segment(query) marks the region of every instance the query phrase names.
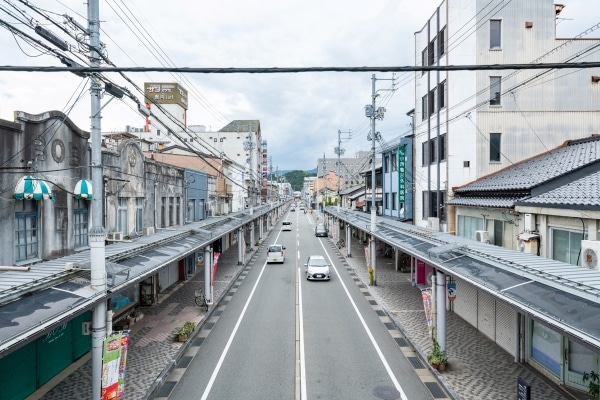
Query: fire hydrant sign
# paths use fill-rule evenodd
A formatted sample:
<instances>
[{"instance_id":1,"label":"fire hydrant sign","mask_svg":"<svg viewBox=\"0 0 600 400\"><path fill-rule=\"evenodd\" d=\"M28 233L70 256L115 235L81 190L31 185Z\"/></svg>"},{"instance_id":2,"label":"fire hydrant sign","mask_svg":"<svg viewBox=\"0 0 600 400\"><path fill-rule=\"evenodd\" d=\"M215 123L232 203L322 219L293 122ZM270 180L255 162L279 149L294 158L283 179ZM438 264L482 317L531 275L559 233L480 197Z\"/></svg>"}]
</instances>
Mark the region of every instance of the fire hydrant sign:
<instances>
[{"instance_id":1,"label":"fire hydrant sign","mask_svg":"<svg viewBox=\"0 0 600 400\"><path fill-rule=\"evenodd\" d=\"M456 283L448 283L447 286L447 291L448 299L451 301L455 301L457 292Z\"/></svg>"}]
</instances>

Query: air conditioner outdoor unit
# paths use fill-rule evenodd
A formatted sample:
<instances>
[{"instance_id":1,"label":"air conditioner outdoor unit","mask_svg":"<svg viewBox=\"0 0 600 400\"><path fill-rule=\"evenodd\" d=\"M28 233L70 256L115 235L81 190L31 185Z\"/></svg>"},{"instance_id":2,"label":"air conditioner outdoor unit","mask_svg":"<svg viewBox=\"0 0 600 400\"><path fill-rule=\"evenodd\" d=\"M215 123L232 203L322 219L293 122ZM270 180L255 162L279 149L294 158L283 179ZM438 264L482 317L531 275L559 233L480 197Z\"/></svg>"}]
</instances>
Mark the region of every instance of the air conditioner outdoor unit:
<instances>
[{"instance_id":1,"label":"air conditioner outdoor unit","mask_svg":"<svg viewBox=\"0 0 600 400\"><path fill-rule=\"evenodd\" d=\"M480 231L476 231L476 241L484 243L491 243L489 238L489 234L487 231L481 230Z\"/></svg>"},{"instance_id":2,"label":"air conditioner outdoor unit","mask_svg":"<svg viewBox=\"0 0 600 400\"><path fill-rule=\"evenodd\" d=\"M107 239L110 240L123 240L123 236L122 232L110 232L108 233L107 234Z\"/></svg>"},{"instance_id":3,"label":"air conditioner outdoor unit","mask_svg":"<svg viewBox=\"0 0 600 400\"><path fill-rule=\"evenodd\" d=\"M150 227L144 227L143 230L143 235L146 236L150 235L155 233L154 227L152 226Z\"/></svg>"},{"instance_id":4,"label":"air conditioner outdoor unit","mask_svg":"<svg viewBox=\"0 0 600 400\"><path fill-rule=\"evenodd\" d=\"M427 228L439 231L439 218L435 217L429 217L427 221Z\"/></svg>"},{"instance_id":5,"label":"air conditioner outdoor unit","mask_svg":"<svg viewBox=\"0 0 600 400\"><path fill-rule=\"evenodd\" d=\"M599 270L598 261L599 256L600 258L600 241L592 240L581 240L581 254L582 266L594 270Z\"/></svg>"},{"instance_id":6,"label":"air conditioner outdoor unit","mask_svg":"<svg viewBox=\"0 0 600 400\"><path fill-rule=\"evenodd\" d=\"M539 235L535 234L527 233L522 233L517 236L518 242L518 250L525 253L529 253L537 255L539 246Z\"/></svg>"}]
</instances>

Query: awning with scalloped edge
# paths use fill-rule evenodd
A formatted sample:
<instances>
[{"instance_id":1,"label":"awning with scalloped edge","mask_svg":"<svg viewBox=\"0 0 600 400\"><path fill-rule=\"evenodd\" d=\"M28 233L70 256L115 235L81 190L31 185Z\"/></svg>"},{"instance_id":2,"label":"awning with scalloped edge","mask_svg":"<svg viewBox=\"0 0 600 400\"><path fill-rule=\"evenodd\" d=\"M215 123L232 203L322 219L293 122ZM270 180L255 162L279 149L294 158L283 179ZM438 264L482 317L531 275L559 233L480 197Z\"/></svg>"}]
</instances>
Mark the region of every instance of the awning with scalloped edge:
<instances>
[{"instance_id":1,"label":"awning with scalloped edge","mask_svg":"<svg viewBox=\"0 0 600 400\"><path fill-rule=\"evenodd\" d=\"M86 180L81 180L76 183L74 190L74 197L77 199L82 199L92 200L93 197L92 184L90 181Z\"/></svg>"},{"instance_id":2,"label":"awning with scalloped edge","mask_svg":"<svg viewBox=\"0 0 600 400\"><path fill-rule=\"evenodd\" d=\"M30 176L23 176L17 183L14 194L15 200L36 200L49 199L53 201L55 200L54 196L51 191L48 183L43 180Z\"/></svg>"}]
</instances>

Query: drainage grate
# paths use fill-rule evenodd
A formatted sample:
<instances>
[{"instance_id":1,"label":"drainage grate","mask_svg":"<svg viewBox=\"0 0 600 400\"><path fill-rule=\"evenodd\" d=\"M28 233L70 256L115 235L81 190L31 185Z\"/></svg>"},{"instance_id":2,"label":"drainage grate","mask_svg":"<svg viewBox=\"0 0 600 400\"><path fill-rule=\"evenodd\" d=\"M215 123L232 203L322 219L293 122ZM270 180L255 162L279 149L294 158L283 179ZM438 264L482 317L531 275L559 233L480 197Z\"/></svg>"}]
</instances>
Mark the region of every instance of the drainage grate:
<instances>
[{"instance_id":1,"label":"drainage grate","mask_svg":"<svg viewBox=\"0 0 600 400\"><path fill-rule=\"evenodd\" d=\"M199 337L195 339L193 343L193 346L201 346L204 340L204 337Z\"/></svg>"},{"instance_id":2,"label":"drainage grate","mask_svg":"<svg viewBox=\"0 0 600 400\"><path fill-rule=\"evenodd\" d=\"M410 362L414 369L424 369L424 366L420 359L417 357L407 357L408 361Z\"/></svg>"},{"instance_id":3,"label":"drainage grate","mask_svg":"<svg viewBox=\"0 0 600 400\"><path fill-rule=\"evenodd\" d=\"M365 288L365 285L363 284L359 284L358 287L361 288Z\"/></svg>"},{"instance_id":4,"label":"drainage grate","mask_svg":"<svg viewBox=\"0 0 600 400\"><path fill-rule=\"evenodd\" d=\"M233 296L235 293L235 291L230 291L226 294L229 296Z\"/></svg>"},{"instance_id":5,"label":"drainage grate","mask_svg":"<svg viewBox=\"0 0 600 400\"><path fill-rule=\"evenodd\" d=\"M380 316L386 316L386 315L385 311L381 310L376 310L377 315Z\"/></svg>"},{"instance_id":6,"label":"drainage grate","mask_svg":"<svg viewBox=\"0 0 600 400\"><path fill-rule=\"evenodd\" d=\"M377 301L375 300L369 300L369 303L372 305L377 305Z\"/></svg>"},{"instance_id":7,"label":"drainage grate","mask_svg":"<svg viewBox=\"0 0 600 400\"><path fill-rule=\"evenodd\" d=\"M222 314L222 310L215 310L212 314L212 316L220 316Z\"/></svg>"},{"instance_id":8,"label":"drainage grate","mask_svg":"<svg viewBox=\"0 0 600 400\"><path fill-rule=\"evenodd\" d=\"M177 383L176 381L166 381L162 386L158 392L156 396L157 397L169 397L169 396L171 392L174 388Z\"/></svg>"},{"instance_id":9,"label":"drainage grate","mask_svg":"<svg viewBox=\"0 0 600 400\"><path fill-rule=\"evenodd\" d=\"M235 284L233 287L233 288L237 288L235 289L239 288L240 285L239 284Z\"/></svg>"},{"instance_id":10,"label":"drainage grate","mask_svg":"<svg viewBox=\"0 0 600 400\"><path fill-rule=\"evenodd\" d=\"M203 329L207 330L211 330L213 328L214 324L213 322L210 322L206 323L203 327Z\"/></svg>"},{"instance_id":11,"label":"drainage grate","mask_svg":"<svg viewBox=\"0 0 600 400\"><path fill-rule=\"evenodd\" d=\"M424 382L426 386L429 390L435 399L436 398L445 398L447 397L445 393L439 385L438 383L434 382Z\"/></svg>"},{"instance_id":12,"label":"drainage grate","mask_svg":"<svg viewBox=\"0 0 600 400\"><path fill-rule=\"evenodd\" d=\"M229 300L223 300L218 304L223 305L227 305L229 302Z\"/></svg>"},{"instance_id":13,"label":"drainage grate","mask_svg":"<svg viewBox=\"0 0 600 400\"><path fill-rule=\"evenodd\" d=\"M399 347L407 347L408 345L407 341L403 338L399 337L401 338L395 338L395 340Z\"/></svg>"},{"instance_id":14,"label":"drainage grate","mask_svg":"<svg viewBox=\"0 0 600 400\"><path fill-rule=\"evenodd\" d=\"M373 390L373 394L377 397L384 400L395 400L401 397L401 396L400 392L393 387L391 386L376 386Z\"/></svg>"},{"instance_id":15,"label":"drainage grate","mask_svg":"<svg viewBox=\"0 0 600 400\"><path fill-rule=\"evenodd\" d=\"M183 356L180 360L177 365L177 368L187 368L192 359L192 357L190 356Z\"/></svg>"},{"instance_id":16,"label":"drainage grate","mask_svg":"<svg viewBox=\"0 0 600 400\"><path fill-rule=\"evenodd\" d=\"M393 323L389 322L385 322L384 324L387 329L390 330L395 330L396 328L396 327Z\"/></svg>"},{"instance_id":17,"label":"drainage grate","mask_svg":"<svg viewBox=\"0 0 600 400\"><path fill-rule=\"evenodd\" d=\"M366 291L362 292L364 294L362 295L369 296L370 296L370 292ZM363 287L364 289L364 286Z\"/></svg>"}]
</instances>

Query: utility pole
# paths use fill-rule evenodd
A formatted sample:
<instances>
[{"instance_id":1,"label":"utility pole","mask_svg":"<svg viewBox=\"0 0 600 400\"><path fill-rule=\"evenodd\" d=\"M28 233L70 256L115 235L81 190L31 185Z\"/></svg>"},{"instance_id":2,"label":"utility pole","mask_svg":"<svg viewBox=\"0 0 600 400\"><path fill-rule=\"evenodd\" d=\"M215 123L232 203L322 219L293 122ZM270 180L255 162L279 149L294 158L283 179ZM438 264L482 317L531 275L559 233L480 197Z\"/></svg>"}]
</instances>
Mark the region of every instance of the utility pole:
<instances>
[{"instance_id":1,"label":"utility pole","mask_svg":"<svg viewBox=\"0 0 600 400\"><path fill-rule=\"evenodd\" d=\"M349 135L346 139L351 139L351 131L342 132L338 129L338 145L335 149L335 153L338 155L337 168L337 214L339 218L341 198L340 191L340 174L341 156L345 151L341 146L341 139L342 141L341 134L344 133Z\"/></svg>"},{"instance_id":2,"label":"utility pole","mask_svg":"<svg viewBox=\"0 0 600 400\"><path fill-rule=\"evenodd\" d=\"M365 113L367 117L371 119L371 131L368 140L371 140L372 144L371 151L372 151L371 184L372 189L371 198L371 220L370 229L371 233L370 238L370 254L372 273L369 271L372 277L370 282L372 285L376 285L376 245L374 235L376 231L376 216L377 212L376 201L376 139L379 134L376 130L376 119L383 119L386 109L383 107L376 108L376 99L378 95L376 89L376 83L377 79L374 73L372 75L372 103L365 106ZM390 79L379 79L382 80L393 80L392 89L387 90L395 90L394 86L395 78Z\"/></svg>"},{"instance_id":3,"label":"utility pole","mask_svg":"<svg viewBox=\"0 0 600 400\"><path fill-rule=\"evenodd\" d=\"M255 145L254 141L252 137L251 125L249 123L248 128L248 140L244 144L245 151L249 151L250 154L249 161L250 186L249 191L249 212L250 216L253 216L254 200L254 172L253 174L254 166L254 151ZM254 246L254 219L252 219L250 225L251 225L250 238L251 246Z\"/></svg>"},{"instance_id":4,"label":"utility pole","mask_svg":"<svg viewBox=\"0 0 600 400\"><path fill-rule=\"evenodd\" d=\"M102 215L103 195L103 183L101 139L101 93L102 87L96 75L90 73L91 113L91 130L92 150L91 154L92 180L92 188L94 195L92 199L92 226L89 232L89 240L91 263L91 288L104 297L106 290L105 245L106 234L103 225ZM101 393L103 344L107 334L106 329L107 314L106 309L106 303L104 300L97 303L93 309L92 326L92 393L90 397L93 400L100 400ZM88 27L90 38L90 67L100 67L101 59L97 51L100 47L100 38L99 0L90 0L88 4Z\"/></svg>"}]
</instances>

